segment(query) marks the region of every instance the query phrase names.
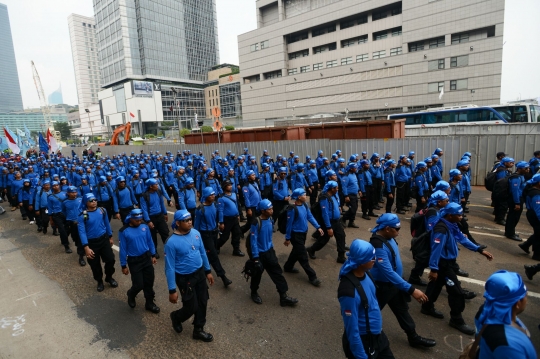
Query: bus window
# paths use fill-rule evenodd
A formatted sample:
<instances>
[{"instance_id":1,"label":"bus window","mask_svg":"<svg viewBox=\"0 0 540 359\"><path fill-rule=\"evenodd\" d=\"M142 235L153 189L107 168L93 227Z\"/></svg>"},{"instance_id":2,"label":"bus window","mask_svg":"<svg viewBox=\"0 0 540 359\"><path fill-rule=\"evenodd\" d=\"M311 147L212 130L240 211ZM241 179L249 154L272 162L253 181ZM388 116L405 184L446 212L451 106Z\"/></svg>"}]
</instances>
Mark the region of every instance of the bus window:
<instances>
[{"instance_id":1,"label":"bus window","mask_svg":"<svg viewBox=\"0 0 540 359\"><path fill-rule=\"evenodd\" d=\"M540 122L540 106L535 106L531 105L530 107L531 111L531 122Z\"/></svg>"},{"instance_id":2,"label":"bus window","mask_svg":"<svg viewBox=\"0 0 540 359\"><path fill-rule=\"evenodd\" d=\"M526 106L514 106L512 121L510 121L516 123L521 122L528 122Z\"/></svg>"},{"instance_id":3,"label":"bus window","mask_svg":"<svg viewBox=\"0 0 540 359\"><path fill-rule=\"evenodd\" d=\"M424 115L423 116L423 124L433 124L438 123L437 119L436 119L435 115L431 114L426 114Z\"/></svg>"},{"instance_id":4,"label":"bus window","mask_svg":"<svg viewBox=\"0 0 540 359\"><path fill-rule=\"evenodd\" d=\"M508 122L512 122L513 114L513 107L507 106L509 107L498 107L494 109Z\"/></svg>"}]
</instances>

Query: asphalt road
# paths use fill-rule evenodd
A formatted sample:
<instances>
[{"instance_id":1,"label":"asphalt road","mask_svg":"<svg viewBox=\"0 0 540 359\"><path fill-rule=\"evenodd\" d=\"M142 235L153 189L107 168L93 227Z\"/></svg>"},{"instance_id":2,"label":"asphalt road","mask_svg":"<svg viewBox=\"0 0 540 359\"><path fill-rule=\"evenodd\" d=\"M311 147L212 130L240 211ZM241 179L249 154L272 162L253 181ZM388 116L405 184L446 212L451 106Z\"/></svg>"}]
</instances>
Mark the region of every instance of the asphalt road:
<instances>
[{"instance_id":1,"label":"asphalt road","mask_svg":"<svg viewBox=\"0 0 540 359\"><path fill-rule=\"evenodd\" d=\"M173 331L168 313L180 307L169 303L162 259L156 266L156 304L161 307L161 313L156 315L144 310L144 297L139 293L137 307L131 310L126 303L126 292L130 286L130 279L122 274L117 260L115 277L120 287L113 289L107 286L104 292L98 293L89 267L79 267L76 254L65 254L58 237L36 233L36 228L21 220L19 212L11 212L0 216L0 284L2 288L0 298L0 358L81 358L85 357L116 358L132 357L233 358L342 358L341 337L343 330L337 298L337 277L340 267L335 261L336 253L335 241L331 240L311 263L323 283L319 289L310 285L304 272L285 275L290 287L289 294L300 299L296 308L281 308L275 286L265 273L259 290L264 305L255 305L249 298L250 289L241 273L245 259L231 256L232 248L228 245L222 249L220 259L233 283L227 290L219 280L211 287L206 330L214 335L214 341L208 344L191 340L191 322L185 322L182 335ZM479 293L479 297L467 302L464 318L471 326L478 307L482 304L483 282L497 269L506 269L523 273L523 265L536 263L517 247L517 243L502 237L502 227L493 223L488 191L476 186L471 197L470 230L478 242L486 244L495 259L491 263L478 254L462 249L458 260L462 268L469 271L474 283L463 281L462 286ZM394 316L388 308L383 309L383 326L396 358L456 358L463 347L471 338L448 326L449 310L444 290L435 306L445 314L446 319L440 320L422 315L419 304L412 302L410 311L416 322L418 334L437 340L437 347L430 349L414 349L410 347ZM520 317L529 328L535 347L540 350L540 295L531 294L526 311ZM410 244L408 214L401 216L403 229L398 239L406 277L413 263L409 250ZM357 218L360 229L346 229L348 244L355 238L369 239L369 231L376 222ZM274 244L281 265L285 262L290 249L283 245L283 235L275 233ZM524 215L516 231L526 238L532 231ZM530 292L540 293L540 275L532 281L524 279ZM112 225L116 234L120 226L119 221L113 220ZM160 242L158 250L162 253L163 247Z\"/></svg>"}]
</instances>

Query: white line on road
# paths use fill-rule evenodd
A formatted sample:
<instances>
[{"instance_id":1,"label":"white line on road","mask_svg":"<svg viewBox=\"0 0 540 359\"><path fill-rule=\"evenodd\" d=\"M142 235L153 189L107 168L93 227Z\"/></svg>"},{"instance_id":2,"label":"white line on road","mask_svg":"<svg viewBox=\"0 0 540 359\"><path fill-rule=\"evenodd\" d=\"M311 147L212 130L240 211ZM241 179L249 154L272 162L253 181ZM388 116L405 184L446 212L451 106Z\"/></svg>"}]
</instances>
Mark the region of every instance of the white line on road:
<instances>
[{"instance_id":1,"label":"white line on road","mask_svg":"<svg viewBox=\"0 0 540 359\"><path fill-rule=\"evenodd\" d=\"M470 233L475 234L487 236L501 238L505 238L504 236L500 235L498 235L490 233L482 232L470 231Z\"/></svg>"},{"instance_id":2,"label":"white line on road","mask_svg":"<svg viewBox=\"0 0 540 359\"><path fill-rule=\"evenodd\" d=\"M119 247L115 245L112 246L113 250L114 250L118 252L119 252Z\"/></svg>"},{"instance_id":3,"label":"white line on road","mask_svg":"<svg viewBox=\"0 0 540 359\"><path fill-rule=\"evenodd\" d=\"M13 272L9 269L7 269L10 274L13 275Z\"/></svg>"},{"instance_id":4,"label":"white line on road","mask_svg":"<svg viewBox=\"0 0 540 359\"><path fill-rule=\"evenodd\" d=\"M176 213L169 211L166 212L169 214L173 215Z\"/></svg>"},{"instance_id":5,"label":"white line on road","mask_svg":"<svg viewBox=\"0 0 540 359\"><path fill-rule=\"evenodd\" d=\"M470 278L464 277L459 277L459 280L462 282L479 285L483 287L485 286L485 282L483 281L478 280ZM534 292L528 291L528 295L531 297L538 298L540 299L540 294ZM423 272L429 274L430 271L427 269Z\"/></svg>"},{"instance_id":6,"label":"white line on road","mask_svg":"<svg viewBox=\"0 0 540 359\"><path fill-rule=\"evenodd\" d=\"M26 298L36 295L41 293L41 291L39 292L28 295L24 297L22 297L16 300L17 301L19 301Z\"/></svg>"}]
</instances>

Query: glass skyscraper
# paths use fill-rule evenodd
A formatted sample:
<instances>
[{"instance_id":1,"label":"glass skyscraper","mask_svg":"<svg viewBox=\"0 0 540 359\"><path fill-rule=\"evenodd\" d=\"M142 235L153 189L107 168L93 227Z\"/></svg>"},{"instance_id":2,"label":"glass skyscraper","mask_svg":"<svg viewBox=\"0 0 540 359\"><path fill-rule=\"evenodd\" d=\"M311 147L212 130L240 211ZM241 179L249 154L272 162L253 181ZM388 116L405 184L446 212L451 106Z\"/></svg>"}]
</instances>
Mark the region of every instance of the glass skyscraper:
<instances>
[{"instance_id":1,"label":"glass skyscraper","mask_svg":"<svg viewBox=\"0 0 540 359\"><path fill-rule=\"evenodd\" d=\"M0 112L20 111L23 110L23 106L19 81L10 25L7 6L0 3Z\"/></svg>"},{"instance_id":2,"label":"glass skyscraper","mask_svg":"<svg viewBox=\"0 0 540 359\"><path fill-rule=\"evenodd\" d=\"M129 79L167 81L200 84L206 80L208 71L219 62L216 5L214 0L93 0L97 34L99 58L102 80L102 87L106 88Z\"/></svg>"}]
</instances>

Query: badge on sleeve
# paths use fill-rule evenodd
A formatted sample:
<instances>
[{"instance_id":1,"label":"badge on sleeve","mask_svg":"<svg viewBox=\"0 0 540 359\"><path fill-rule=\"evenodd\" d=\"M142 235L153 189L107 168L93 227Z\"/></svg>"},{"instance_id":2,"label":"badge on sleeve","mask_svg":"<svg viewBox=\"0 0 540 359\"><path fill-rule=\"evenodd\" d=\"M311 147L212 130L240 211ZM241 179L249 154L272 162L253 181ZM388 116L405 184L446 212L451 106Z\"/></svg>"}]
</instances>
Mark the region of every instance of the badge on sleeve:
<instances>
[{"instance_id":1,"label":"badge on sleeve","mask_svg":"<svg viewBox=\"0 0 540 359\"><path fill-rule=\"evenodd\" d=\"M352 316L352 311L350 310L345 310L344 312L346 316Z\"/></svg>"}]
</instances>

